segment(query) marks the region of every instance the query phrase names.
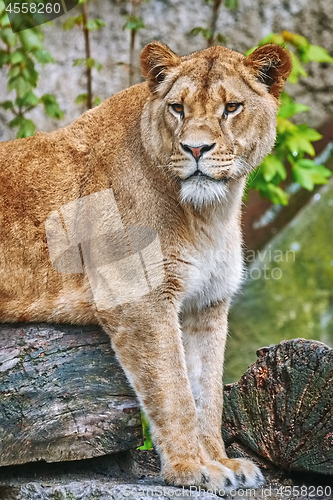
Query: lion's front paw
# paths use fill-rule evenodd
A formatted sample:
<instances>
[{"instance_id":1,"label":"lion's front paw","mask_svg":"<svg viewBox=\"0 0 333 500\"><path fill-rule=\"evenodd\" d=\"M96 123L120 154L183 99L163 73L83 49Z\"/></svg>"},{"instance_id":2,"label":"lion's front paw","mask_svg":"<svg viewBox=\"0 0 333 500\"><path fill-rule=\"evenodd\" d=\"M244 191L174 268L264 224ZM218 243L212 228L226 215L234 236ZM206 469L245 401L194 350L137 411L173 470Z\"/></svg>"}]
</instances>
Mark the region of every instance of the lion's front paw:
<instances>
[{"instance_id":1,"label":"lion's front paw","mask_svg":"<svg viewBox=\"0 0 333 500\"><path fill-rule=\"evenodd\" d=\"M206 490L212 490L219 495L224 495L228 493L232 490L238 487L238 482L235 473L229 468L216 461L210 461L203 465L196 462L181 462L170 466L170 465L163 468L162 474L166 482L175 486L195 487L199 487Z\"/></svg>"},{"instance_id":2,"label":"lion's front paw","mask_svg":"<svg viewBox=\"0 0 333 500\"><path fill-rule=\"evenodd\" d=\"M223 465L233 470L235 474L238 488L248 487L249 488L257 488L261 486L265 483L265 480L262 473L258 467L251 461L243 458L238 459L225 459L222 461Z\"/></svg>"}]
</instances>

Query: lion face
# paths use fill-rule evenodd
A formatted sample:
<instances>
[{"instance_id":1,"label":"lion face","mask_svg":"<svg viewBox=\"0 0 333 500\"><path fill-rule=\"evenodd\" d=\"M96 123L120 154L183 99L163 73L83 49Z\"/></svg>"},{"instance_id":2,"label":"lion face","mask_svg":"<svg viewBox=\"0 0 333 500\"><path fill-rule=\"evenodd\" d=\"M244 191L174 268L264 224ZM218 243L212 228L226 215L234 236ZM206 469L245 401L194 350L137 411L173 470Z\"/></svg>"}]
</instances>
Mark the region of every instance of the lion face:
<instances>
[{"instance_id":1,"label":"lion face","mask_svg":"<svg viewBox=\"0 0 333 500\"><path fill-rule=\"evenodd\" d=\"M290 56L286 50L276 45L267 45L258 49L249 57L220 46L212 48L180 58L164 45L154 42L143 49L141 60L142 69L151 90L151 97L146 106L143 125L146 148L152 158L167 169L170 174L180 184L180 198L183 203L191 203L196 207L226 199L230 184L248 175L272 149L276 134L276 115L279 104L279 98L284 82L291 70Z\"/></svg>"}]
</instances>

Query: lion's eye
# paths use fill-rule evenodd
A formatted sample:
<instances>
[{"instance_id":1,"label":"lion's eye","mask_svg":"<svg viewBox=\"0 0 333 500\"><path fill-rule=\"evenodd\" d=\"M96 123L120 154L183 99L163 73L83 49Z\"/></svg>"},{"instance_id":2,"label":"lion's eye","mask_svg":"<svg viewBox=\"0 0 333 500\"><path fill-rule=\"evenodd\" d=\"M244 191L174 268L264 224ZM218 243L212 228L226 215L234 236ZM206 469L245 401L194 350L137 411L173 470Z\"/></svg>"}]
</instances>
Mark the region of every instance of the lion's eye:
<instances>
[{"instance_id":1,"label":"lion's eye","mask_svg":"<svg viewBox=\"0 0 333 500\"><path fill-rule=\"evenodd\" d=\"M175 104L171 104L171 108L178 114L183 114L184 110L184 109L183 105L182 105L178 103L173 103Z\"/></svg>"},{"instance_id":2,"label":"lion's eye","mask_svg":"<svg viewBox=\"0 0 333 500\"><path fill-rule=\"evenodd\" d=\"M227 103L225 107L225 114L234 113L241 105L241 103L236 103L230 102L232 103Z\"/></svg>"}]
</instances>

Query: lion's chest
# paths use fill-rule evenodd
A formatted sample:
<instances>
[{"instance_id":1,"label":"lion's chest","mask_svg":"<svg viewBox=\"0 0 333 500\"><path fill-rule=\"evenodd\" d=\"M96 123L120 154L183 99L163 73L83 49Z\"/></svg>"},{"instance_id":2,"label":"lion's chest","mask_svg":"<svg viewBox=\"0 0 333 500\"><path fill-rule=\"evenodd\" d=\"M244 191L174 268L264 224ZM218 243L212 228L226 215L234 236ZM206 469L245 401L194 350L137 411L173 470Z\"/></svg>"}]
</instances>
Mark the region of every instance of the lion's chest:
<instances>
[{"instance_id":1,"label":"lion's chest","mask_svg":"<svg viewBox=\"0 0 333 500\"><path fill-rule=\"evenodd\" d=\"M228 298L234 294L238 289L242 279L243 269L243 264L241 246L241 236L239 228L235 227L224 227L220 224L210 228L209 233L205 233L196 245L189 248L184 252L183 259L187 262L184 277L184 293L182 299L182 309L203 308L211 304Z\"/></svg>"}]
</instances>

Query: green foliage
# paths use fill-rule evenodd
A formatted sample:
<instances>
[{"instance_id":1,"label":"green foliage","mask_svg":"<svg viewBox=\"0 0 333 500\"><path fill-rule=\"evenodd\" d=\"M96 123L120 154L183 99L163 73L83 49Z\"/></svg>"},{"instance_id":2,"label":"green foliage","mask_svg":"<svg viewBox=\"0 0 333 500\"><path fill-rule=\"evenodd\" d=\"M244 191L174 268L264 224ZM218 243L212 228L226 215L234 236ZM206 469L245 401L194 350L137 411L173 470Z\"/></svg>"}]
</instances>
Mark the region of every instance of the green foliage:
<instances>
[{"instance_id":1,"label":"green foliage","mask_svg":"<svg viewBox=\"0 0 333 500\"><path fill-rule=\"evenodd\" d=\"M141 29L145 28L145 25L142 18L137 16L129 15L126 16L126 21L122 28L124 30L128 29L128 30L137 32Z\"/></svg>"},{"instance_id":2,"label":"green foliage","mask_svg":"<svg viewBox=\"0 0 333 500\"><path fill-rule=\"evenodd\" d=\"M82 93L78 95L75 100L75 104L87 104L88 100L88 94L86 93ZM97 106L101 103L101 99L98 97L96 97L93 101L93 106Z\"/></svg>"},{"instance_id":3,"label":"green foliage","mask_svg":"<svg viewBox=\"0 0 333 500\"><path fill-rule=\"evenodd\" d=\"M63 118L63 113L60 109L57 102L56 98L53 95L49 94L45 94L41 96L40 101L43 104L45 113L46 114L52 118L60 119Z\"/></svg>"},{"instance_id":4,"label":"green foliage","mask_svg":"<svg viewBox=\"0 0 333 500\"><path fill-rule=\"evenodd\" d=\"M22 31L17 33L13 33L6 12L4 2L0 0L0 68L5 68L7 71L6 77L7 81L7 87L10 92L14 92L14 97L10 100L0 102L0 107L4 110L9 112L15 117L9 121L8 126L17 130L17 138L23 138L33 135L36 131L36 126L31 119L26 118L26 114L40 104L43 104L45 112L49 117L59 119L63 117L63 113L60 109L55 97L48 94L38 97L34 92L37 86L39 74L34 64L39 63L43 65L54 62L53 58L45 48L43 43L44 37L40 27L36 27Z\"/></svg>"},{"instance_id":5,"label":"green foliage","mask_svg":"<svg viewBox=\"0 0 333 500\"><path fill-rule=\"evenodd\" d=\"M124 30L128 30L130 33L129 56L129 64L120 63L129 70L129 87L135 83L135 76L138 72L138 68L136 62L135 46L136 42L137 34L140 30L145 28L145 24L142 18L138 14L138 10L143 2L149 2L149 0L130 0L130 13L124 15L126 21L122 28Z\"/></svg>"},{"instance_id":6,"label":"green foliage","mask_svg":"<svg viewBox=\"0 0 333 500\"><path fill-rule=\"evenodd\" d=\"M218 33L214 35L211 29L209 28L195 27L188 33L192 36L202 35L203 38L208 41L209 40L214 39L214 43L217 44L221 44L226 42L226 40L225 36L220 33Z\"/></svg>"},{"instance_id":7,"label":"green foliage","mask_svg":"<svg viewBox=\"0 0 333 500\"><path fill-rule=\"evenodd\" d=\"M226 44L226 37L222 34L216 31L216 23L223 0L204 0L204 3L208 4L212 6L212 17L210 25L208 28L198 27L193 28L189 33L190 36L196 36L200 35L206 40L207 46L222 44ZM224 6L232 10L238 8L238 0L224 0Z\"/></svg>"},{"instance_id":8,"label":"green foliage","mask_svg":"<svg viewBox=\"0 0 333 500\"><path fill-rule=\"evenodd\" d=\"M101 64L94 59L90 57L88 58L79 58L74 61L73 64L74 67L83 65L90 69L94 68L98 70L99 71L103 68L102 64Z\"/></svg>"},{"instance_id":9,"label":"green foliage","mask_svg":"<svg viewBox=\"0 0 333 500\"><path fill-rule=\"evenodd\" d=\"M73 67L78 66L84 66L87 70L87 92L78 95L75 100L75 104L85 104L88 108L96 106L100 103L100 98L96 96L93 100L92 89L92 69L99 71L103 68L102 64L90 56L90 42L89 38L90 32L99 30L101 28L105 27L105 23L102 19L98 18L89 19L85 6L82 6L82 13L76 16L72 16L66 19L62 26L64 31L71 30L76 27L80 28L84 34L85 40L86 57L77 58L73 63ZM80 0L79 4L83 4L88 3L87 0Z\"/></svg>"},{"instance_id":10,"label":"green foliage","mask_svg":"<svg viewBox=\"0 0 333 500\"><path fill-rule=\"evenodd\" d=\"M270 199L273 203L287 205L289 200L287 194L281 187L281 183L287 179L287 169L291 171L292 179L306 189L311 190L317 185L326 184L331 174L329 170L322 165L318 165L311 159L305 157L305 155L314 157L315 151L312 143L321 139L321 135L315 129L309 128L307 124L297 125L288 120L298 113L308 111L309 107L295 102L287 92L283 92L281 98L281 105L277 119L277 138L275 147L272 153L266 157L258 169L249 176L248 187L259 191L261 195ZM293 61L293 69L288 81L293 84L298 82L299 77L308 77L303 64L311 61L318 62L332 63L333 59L324 48L315 45L311 45L305 37L284 30L281 34L270 34L261 41L258 46L268 43L277 43L284 46L288 45ZM256 47L249 50L246 54L253 52Z\"/></svg>"},{"instance_id":11,"label":"green foliage","mask_svg":"<svg viewBox=\"0 0 333 500\"><path fill-rule=\"evenodd\" d=\"M142 446L138 447L139 450L149 450L153 448L153 445L150 433L149 427L149 423L148 419L145 414L141 411L141 415L142 427L143 431L144 443Z\"/></svg>"},{"instance_id":12,"label":"green foliage","mask_svg":"<svg viewBox=\"0 0 333 500\"><path fill-rule=\"evenodd\" d=\"M89 19L85 22L82 14L81 14L77 16L72 16L67 19L66 20L63 24L63 30L67 31L72 29L76 26L87 29L89 31L96 31L103 27L105 27L105 22L102 20L98 18L93 19Z\"/></svg>"}]
</instances>

